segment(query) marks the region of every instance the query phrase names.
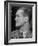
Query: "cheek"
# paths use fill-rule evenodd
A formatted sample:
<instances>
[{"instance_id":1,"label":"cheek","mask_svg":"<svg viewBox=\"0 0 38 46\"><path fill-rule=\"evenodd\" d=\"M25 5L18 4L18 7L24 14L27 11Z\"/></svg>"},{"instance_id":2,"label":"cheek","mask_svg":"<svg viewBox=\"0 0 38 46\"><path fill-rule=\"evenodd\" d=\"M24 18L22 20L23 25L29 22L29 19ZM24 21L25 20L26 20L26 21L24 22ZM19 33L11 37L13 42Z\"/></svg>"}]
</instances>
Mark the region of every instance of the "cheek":
<instances>
[{"instance_id":1,"label":"cheek","mask_svg":"<svg viewBox=\"0 0 38 46\"><path fill-rule=\"evenodd\" d=\"M24 22L24 19L22 18L20 18L20 22Z\"/></svg>"},{"instance_id":2,"label":"cheek","mask_svg":"<svg viewBox=\"0 0 38 46\"><path fill-rule=\"evenodd\" d=\"M19 17L18 16L17 21L23 23L24 22L24 18L23 17Z\"/></svg>"}]
</instances>

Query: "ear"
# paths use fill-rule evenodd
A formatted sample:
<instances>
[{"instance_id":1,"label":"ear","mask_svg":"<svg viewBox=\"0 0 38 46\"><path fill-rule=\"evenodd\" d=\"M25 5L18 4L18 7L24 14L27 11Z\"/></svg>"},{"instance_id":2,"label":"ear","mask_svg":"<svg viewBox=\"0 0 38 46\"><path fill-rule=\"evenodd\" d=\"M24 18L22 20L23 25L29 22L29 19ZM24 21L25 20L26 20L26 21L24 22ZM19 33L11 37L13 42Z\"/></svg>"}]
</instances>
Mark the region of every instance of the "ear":
<instances>
[{"instance_id":1,"label":"ear","mask_svg":"<svg viewBox=\"0 0 38 46\"><path fill-rule=\"evenodd\" d=\"M28 22L29 19L27 15L25 18L25 22Z\"/></svg>"}]
</instances>

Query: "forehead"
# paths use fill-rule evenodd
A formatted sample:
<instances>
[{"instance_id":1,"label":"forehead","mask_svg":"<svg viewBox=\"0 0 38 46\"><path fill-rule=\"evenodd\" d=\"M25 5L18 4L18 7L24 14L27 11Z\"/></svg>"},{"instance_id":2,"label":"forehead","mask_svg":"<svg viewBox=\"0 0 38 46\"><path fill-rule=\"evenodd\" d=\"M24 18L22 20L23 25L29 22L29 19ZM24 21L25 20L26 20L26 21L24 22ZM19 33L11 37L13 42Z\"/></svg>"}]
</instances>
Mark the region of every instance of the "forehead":
<instances>
[{"instance_id":1,"label":"forehead","mask_svg":"<svg viewBox=\"0 0 38 46\"><path fill-rule=\"evenodd\" d=\"M22 9L18 9L20 10L17 10L16 15L19 15L23 13L24 11Z\"/></svg>"}]
</instances>

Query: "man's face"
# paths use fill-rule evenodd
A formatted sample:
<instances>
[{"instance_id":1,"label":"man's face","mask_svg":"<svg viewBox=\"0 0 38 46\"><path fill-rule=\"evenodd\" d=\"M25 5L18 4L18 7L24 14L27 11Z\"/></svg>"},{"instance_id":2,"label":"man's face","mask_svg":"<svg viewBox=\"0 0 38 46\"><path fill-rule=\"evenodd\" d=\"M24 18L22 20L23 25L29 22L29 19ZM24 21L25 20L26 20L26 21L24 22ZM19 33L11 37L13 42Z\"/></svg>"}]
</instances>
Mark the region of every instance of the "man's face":
<instances>
[{"instance_id":1,"label":"man's face","mask_svg":"<svg viewBox=\"0 0 38 46\"><path fill-rule=\"evenodd\" d=\"M16 22L16 26L20 26L24 24L25 20L24 22L23 12L25 11L21 10L18 10L16 13L16 19L15 17Z\"/></svg>"}]
</instances>

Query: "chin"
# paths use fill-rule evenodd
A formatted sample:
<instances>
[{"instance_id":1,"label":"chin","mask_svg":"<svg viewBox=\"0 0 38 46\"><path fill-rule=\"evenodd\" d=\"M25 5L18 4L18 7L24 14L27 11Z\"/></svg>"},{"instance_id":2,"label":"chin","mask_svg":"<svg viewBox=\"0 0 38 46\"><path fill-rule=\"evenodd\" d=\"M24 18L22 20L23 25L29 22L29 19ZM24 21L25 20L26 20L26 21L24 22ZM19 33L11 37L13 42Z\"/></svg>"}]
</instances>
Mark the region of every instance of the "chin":
<instances>
[{"instance_id":1,"label":"chin","mask_svg":"<svg viewBox=\"0 0 38 46\"><path fill-rule=\"evenodd\" d=\"M16 26L21 26L21 24L16 24Z\"/></svg>"}]
</instances>

